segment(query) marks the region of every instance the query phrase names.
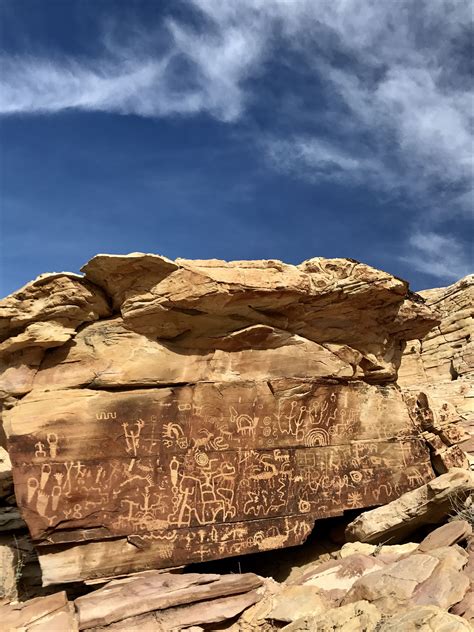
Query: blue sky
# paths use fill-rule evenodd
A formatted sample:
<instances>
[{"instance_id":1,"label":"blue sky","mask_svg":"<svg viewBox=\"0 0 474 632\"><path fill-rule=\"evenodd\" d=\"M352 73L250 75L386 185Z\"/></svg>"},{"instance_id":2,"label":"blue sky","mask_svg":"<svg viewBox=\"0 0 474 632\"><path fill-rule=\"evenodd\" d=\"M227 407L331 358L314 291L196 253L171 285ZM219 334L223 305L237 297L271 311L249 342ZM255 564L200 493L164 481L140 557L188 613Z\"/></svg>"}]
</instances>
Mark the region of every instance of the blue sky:
<instances>
[{"instance_id":1,"label":"blue sky","mask_svg":"<svg viewBox=\"0 0 474 632\"><path fill-rule=\"evenodd\" d=\"M473 195L472 7L470 0L178 0L168 1L0 0L0 114L1 294L7 294L44 271L77 270L96 253L154 252L171 257L242 259L277 258L294 264L314 256L354 258L408 279L415 290L448 284L471 271Z\"/></svg>"}]
</instances>

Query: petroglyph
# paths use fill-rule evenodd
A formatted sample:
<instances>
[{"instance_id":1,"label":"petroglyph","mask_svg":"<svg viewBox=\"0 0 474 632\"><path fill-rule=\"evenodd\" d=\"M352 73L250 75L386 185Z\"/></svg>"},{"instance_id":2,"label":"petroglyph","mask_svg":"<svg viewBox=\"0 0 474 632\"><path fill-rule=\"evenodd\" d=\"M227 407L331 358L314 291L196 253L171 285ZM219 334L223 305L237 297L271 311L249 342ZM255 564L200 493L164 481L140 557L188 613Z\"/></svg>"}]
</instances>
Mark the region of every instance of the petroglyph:
<instances>
[{"instance_id":1,"label":"petroglyph","mask_svg":"<svg viewBox=\"0 0 474 632\"><path fill-rule=\"evenodd\" d=\"M188 559L204 560L215 555L223 556L293 545L306 537L317 518L335 515L343 511L384 502L432 477L427 450L410 431L409 421L386 417L386 397L397 403L398 393L394 388L380 396L380 407L365 408L367 388L377 398L376 387L304 384L296 395L294 386L271 392L261 384L250 384L226 389L209 384L164 391L148 391L125 393L97 393L88 399L86 409L81 395L73 392L67 405L80 418L85 437L95 437L93 441L79 439L63 425L60 434L49 426L48 416L39 419L39 433L25 435L15 444L14 456L21 464L22 478L17 484L18 501L28 512L30 528L36 541L55 545L75 537L85 543L106 527L108 537L122 537L153 553L154 566L167 566L182 558L181 546L187 550ZM384 442L374 430L374 415L384 415L384 422L403 438ZM273 521L268 529L252 526L260 521ZM351 409L341 416L339 410L342 402ZM208 404L193 404L193 398Z\"/></svg>"}]
</instances>

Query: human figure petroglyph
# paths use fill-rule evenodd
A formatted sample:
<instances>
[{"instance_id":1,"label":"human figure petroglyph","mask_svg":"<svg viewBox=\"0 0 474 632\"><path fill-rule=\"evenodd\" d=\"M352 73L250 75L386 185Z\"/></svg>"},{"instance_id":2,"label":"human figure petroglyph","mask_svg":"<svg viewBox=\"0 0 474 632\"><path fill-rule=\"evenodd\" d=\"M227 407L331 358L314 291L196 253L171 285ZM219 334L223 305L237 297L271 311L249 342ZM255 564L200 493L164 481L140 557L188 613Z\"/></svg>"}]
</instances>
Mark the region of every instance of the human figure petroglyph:
<instances>
[{"instance_id":1,"label":"human figure petroglyph","mask_svg":"<svg viewBox=\"0 0 474 632\"><path fill-rule=\"evenodd\" d=\"M37 513L44 517L47 516L46 512L49 500L49 495L40 489L38 489L37 498L36 509Z\"/></svg>"},{"instance_id":2,"label":"human figure petroglyph","mask_svg":"<svg viewBox=\"0 0 474 632\"><path fill-rule=\"evenodd\" d=\"M54 485L51 492L52 504L52 508L55 512L58 508L61 495L62 491L60 486L58 485Z\"/></svg>"},{"instance_id":3,"label":"human figure petroglyph","mask_svg":"<svg viewBox=\"0 0 474 632\"><path fill-rule=\"evenodd\" d=\"M45 444L40 441L38 441L35 445L35 457L42 458L47 456L45 449Z\"/></svg>"},{"instance_id":4,"label":"human figure petroglyph","mask_svg":"<svg viewBox=\"0 0 474 632\"><path fill-rule=\"evenodd\" d=\"M129 426L128 422L125 422L121 425L124 431L126 443L126 449L127 453L132 453L135 458L137 456L137 452L139 445L140 439L140 435L145 423L142 419L138 419L134 425L136 429L135 431L129 430Z\"/></svg>"},{"instance_id":5,"label":"human figure petroglyph","mask_svg":"<svg viewBox=\"0 0 474 632\"><path fill-rule=\"evenodd\" d=\"M30 505L39 487L39 482L36 478L32 477L30 477L27 481L27 504Z\"/></svg>"},{"instance_id":6,"label":"human figure petroglyph","mask_svg":"<svg viewBox=\"0 0 474 632\"><path fill-rule=\"evenodd\" d=\"M53 432L54 433L48 433L47 436L47 442L49 447L50 455L51 458L54 459L57 457L58 449L58 436L57 434Z\"/></svg>"},{"instance_id":7,"label":"human figure petroglyph","mask_svg":"<svg viewBox=\"0 0 474 632\"><path fill-rule=\"evenodd\" d=\"M43 464L41 467L40 483L39 484L41 490L44 490L51 474L51 469L52 471L51 465L47 464Z\"/></svg>"}]
</instances>

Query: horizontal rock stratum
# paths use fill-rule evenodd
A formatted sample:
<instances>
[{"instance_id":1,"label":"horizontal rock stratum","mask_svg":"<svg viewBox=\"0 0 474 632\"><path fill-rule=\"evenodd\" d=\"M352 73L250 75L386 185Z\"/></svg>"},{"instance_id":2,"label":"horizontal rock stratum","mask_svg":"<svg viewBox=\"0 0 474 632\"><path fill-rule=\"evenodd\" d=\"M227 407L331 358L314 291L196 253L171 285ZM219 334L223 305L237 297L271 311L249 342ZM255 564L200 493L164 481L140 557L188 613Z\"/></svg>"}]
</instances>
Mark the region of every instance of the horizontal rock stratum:
<instances>
[{"instance_id":1,"label":"horizontal rock stratum","mask_svg":"<svg viewBox=\"0 0 474 632\"><path fill-rule=\"evenodd\" d=\"M340 514L345 510L383 504L434 478L429 451L395 381L405 341L422 338L439 321L436 313L400 279L352 260L314 258L296 266L276 261L169 260L158 255L135 253L126 256L98 255L83 267L84 276L66 273L45 274L0 302L0 390L3 395L3 418L12 463L17 500L38 550L45 584L123 574L299 544L307 537L316 519Z\"/></svg>"}]
</instances>

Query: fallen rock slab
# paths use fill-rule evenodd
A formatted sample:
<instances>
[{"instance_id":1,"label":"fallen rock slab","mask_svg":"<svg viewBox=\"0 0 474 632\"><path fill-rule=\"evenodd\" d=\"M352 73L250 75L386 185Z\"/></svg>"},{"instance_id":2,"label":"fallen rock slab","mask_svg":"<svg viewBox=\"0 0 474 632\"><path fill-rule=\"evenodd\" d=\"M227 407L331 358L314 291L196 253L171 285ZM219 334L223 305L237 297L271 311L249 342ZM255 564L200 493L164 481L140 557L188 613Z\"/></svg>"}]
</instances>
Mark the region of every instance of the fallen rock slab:
<instances>
[{"instance_id":1,"label":"fallen rock slab","mask_svg":"<svg viewBox=\"0 0 474 632\"><path fill-rule=\"evenodd\" d=\"M360 601L340 607L329 609L324 613L316 616L301 618L281 629L285 632L374 632L378 631L382 616L376 607L366 601Z\"/></svg>"},{"instance_id":2,"label":"fallen rock slab","mask_svg":"<svg viewBox=\"0 0 474 632\"><path fill-rule=\"evenodd\" d=\"M393 614L404 608L420 605L434 605L448 609L463 598L469 587L469 579L461 571L467 562L468 556L460 547L445 547L429 553L415 553L372 573L364 575L355 582L342 601L343 605L365 599L374 604L385 614Z\"/></svg>"},{"instance_id":3,"label":"fallen rock slab","mask_svg":"<svg viewBox=\"0 0 474 632\"><path fill-rule=\"evenodd\" d=\"M178 575L153 571L147 571L119 580L114 580L98 590L74 600L81 630L106 625L149 612L216 598L245 593L255 590L263 584L263 579L251 573L239 575L221 575L189 573Z\"/></svg>"},{"instance_id":4,"label":"fallen rock slab","mask_svg":"<svg viewBox=\"0 0 474 632\"><path fill-rule=\"evenodd\" d=\"M246 593L227 597L217 598L184 606L168 608L164 610L155 611L113 623L104 627L100 626L88 629L92 632L106 632L110 630L128 632L135 630L142 632L173 632L184 629L188 632L195 626L207 625L222 622L235 617L243 611L256 603L262 598L262 594L257 590L253 590ZM199 630L204 629L199 626Z\"/></svg>"},{"instance_id":5,"label":"fallen rock slab","mask_svg":"<svg viewBox=\"0 0 474 632\"><path fill-rule=\"evenodd\" d=\"M383 620L377 630L382 632L472 632L472 628L467 621L458 616L451 614L436 606L426 606L409 609L389 618L388 620Z\"/></svg>"},{"instance_id":6,"label":"fallen rock slab","mask_svg":"<svg viewBox=\"0 0 474 632\"><path fill-rule=\"evenodd\" d=\"M327 610L332 605L330 601L324 597L316 586L308 585L295 585L285 587L278 595L278 600L276 606L272 609L268 615L268 619L284 622L291 622L295 620L306 616L319 614Z\"/></svg>"},{"instance_id":7,"label":"fallen rock slab","mask_svg":"<svg viewBox=\"0 0 474 632\"><path fill-rule=\"evenodd\" d=\"M397 499L381 507L363 513L347 526L345 534L348 541L358 541L370 543L379 543L398 542L424 524L437 524L449 514L453 500L465 498L474 491L474 472L453 467L449 472L434 479L414 490L403 494Z\"/></svg>"},{"instance_id":8,"label":"fallen rock slab","mask_svg":"<svg viewBox=\"0 0 474 632\"><path fill-rule=\"evenodd\" d=\"M0 620L2 629L6 632L78 632L78 626L72 605L68 600L65 591L37 598L24 602L0 605Z\"/></svg>"},{"instance_id":9,"label":"fallen rock slab","mask_svg":"<svg viewBox=\"0 0 474 632\"><path fill-rule=\"evenodd\" d=\"M418 548L419 552L428 551L442 547L449 546L459 542L465 540L472 535L472 526L465 520L454 520L436 529L423 539Z\"/></svg>"},{"instance_id":10,"label":"fallen rock slab","mask_svg":"<svg viewBox=\"0 0 474 632\"><path fill-rule=\"evenodd\" d=\"M339 560L335 560L320 564L315 565L314 567L307 570L295 581L295 585L303 585L317 588L321 597L334 605L338 604L356 582L362 577L376 572L384 568L385 564L375 558L364 555L355 554Z\"/></svg>"}]
</instances>

